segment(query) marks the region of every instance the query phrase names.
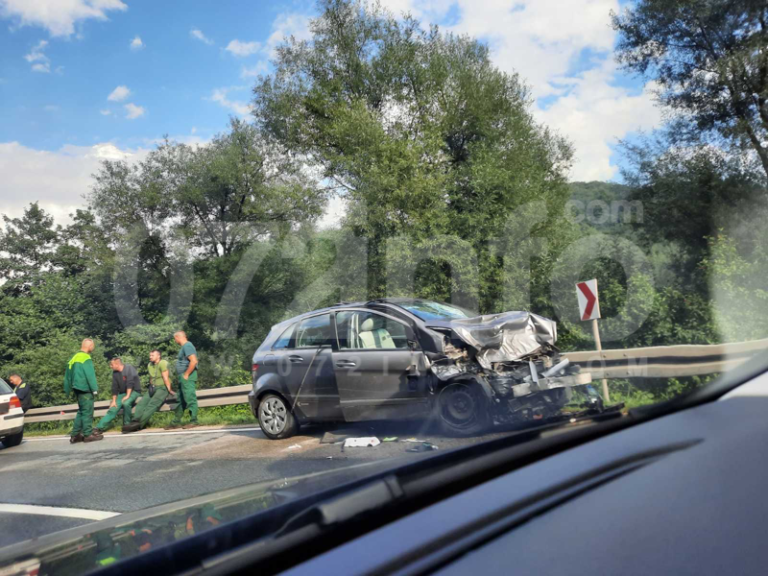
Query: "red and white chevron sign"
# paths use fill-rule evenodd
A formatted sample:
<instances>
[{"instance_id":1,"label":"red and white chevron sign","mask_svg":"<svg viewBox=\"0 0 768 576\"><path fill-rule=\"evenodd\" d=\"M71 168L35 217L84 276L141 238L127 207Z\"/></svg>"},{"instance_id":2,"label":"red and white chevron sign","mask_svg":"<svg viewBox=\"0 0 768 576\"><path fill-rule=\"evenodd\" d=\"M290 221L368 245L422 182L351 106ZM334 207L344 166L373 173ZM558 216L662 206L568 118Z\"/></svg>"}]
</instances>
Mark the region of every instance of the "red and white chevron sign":
<instances>
[{"instance_id":1,"label":"red and white chevron sign","mask_svg":"<svg viewBox=\"0 0 768 576\"><path fill-rule=\"evenodd\" d=\"M582 321L596 319L600 318L600 314L598 296L597 283L596 279L580 282L576 284L580 316Z\"/></svg>"}]
</instances>

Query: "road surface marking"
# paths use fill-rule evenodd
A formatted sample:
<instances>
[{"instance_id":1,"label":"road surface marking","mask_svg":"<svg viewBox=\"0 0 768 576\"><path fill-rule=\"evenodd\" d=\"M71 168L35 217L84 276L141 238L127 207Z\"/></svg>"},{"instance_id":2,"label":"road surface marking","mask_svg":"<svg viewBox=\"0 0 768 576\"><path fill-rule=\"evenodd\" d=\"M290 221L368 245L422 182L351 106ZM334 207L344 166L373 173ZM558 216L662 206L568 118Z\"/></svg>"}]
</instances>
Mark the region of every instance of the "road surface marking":
<instances>
[{"instance_id":1,"label":"road surface marking","mask_svg":"<svg viewBox=\"0 0 768 576\"><path fill-rule=\"evenodd\" d=\"M110 518L119 515L119 513L113 512L83 509L17 504L4 504L0 503L0 513L23 514L40 515L83 519L96 521Z\"/></svg>"},{"instance_id":2,"label":"road surface marking","mask_svg":"<svg viewBox=\"0 0 768 576\"><path fill-rule=\"evenodd\" d=\"M104 439L125 438L144 436L175 435L210 434L217 433L238 432L261 431L261 427L251 427L247 428L199 430L165 431L161 432L139 432L124 434L105 434ZM70 436L51 436L47 437L41 437L25 438L24 442L46 441L53 440L69 440Z\"/></svg>"}]
</instances>

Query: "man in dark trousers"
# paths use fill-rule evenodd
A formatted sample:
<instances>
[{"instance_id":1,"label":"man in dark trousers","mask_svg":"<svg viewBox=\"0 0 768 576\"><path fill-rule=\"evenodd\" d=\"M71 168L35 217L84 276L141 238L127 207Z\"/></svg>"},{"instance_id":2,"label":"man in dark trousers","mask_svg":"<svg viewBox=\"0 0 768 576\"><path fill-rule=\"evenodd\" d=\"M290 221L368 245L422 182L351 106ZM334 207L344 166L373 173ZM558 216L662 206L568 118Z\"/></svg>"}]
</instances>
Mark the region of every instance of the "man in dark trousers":
<instances>
[{"instance_id":1,"label":"man in dark trousers","mask_svg":"<svg viewBox=\"0 0 768 576\"><path fill-rule=\"evenodd\" d=\"M91 355L95 346L93 340L85 339L82 343L80 352L74 355L67 365L64 381L64 391L66 395L75 394L78 410L71 434L70 443L87 442L102 440L103 436L93 431L94 398L98 392L97 380Z\"/></svg>"},{"instance_id":2,"label":"man in dark trousers","mask_svg":"<svg viewBox=\"0 0 768 576\"><path fill-rule=\"evenodd\" d=\"M12 374L9 378L11 385L14 386L14 392L20 401L23 412L26 413L31 408L32 402L30 385L22 380L22 378L17 374Z\"/></svg>"},{"instance_id":3,"label":"man in dark trousers","mask_svg":"<svg viewBox=\"0 0 768 576\"><path fill-rule=\"evenodd\" d=\"M112 400L108 411L95 429L95 433L102 433L108 429L122 408L123 414L123 426L128 425L132 419L133 404L141 397L141 386L137 370L132 365L123 363L122 358L116 357L110 361L110 366L113 371L112 390Z\"/></svg>"},{"instance_id":4,"label":"man in dark trousers","mask_svg":"<svg viewBox=\"0 0 768 576\"><path fill-rule=\"evenodd\" d=\"M123 432L128 433L137 431L146 427L152 416L160 409L167 398L174 395L171 386L168 362L162 359L160 350L153 350L149 357L150 361L148 365L149 381L150 385L154 387L154 393L150 396L149 387L145 392L137 406L133 420L123 427Z\"/></svg>"},{"instance_id":5,"label":"man in dark trousers","mask_svg":"<svg viewBox=\"0 0 768 576\"><path fill-rule=\"evenodd\" d=\"M180 331L174 334L174 340L181 347L176 360L176 369L179 379L179 395L174 418L170 425L166 429L180 428L185 409L189 409L190 415L190 422L182 427L186 429L198 426L198 407L196 393L196 386L198 375L198 359L195 347L187 338L186 332Z\"/></svg>"}]
</instances>

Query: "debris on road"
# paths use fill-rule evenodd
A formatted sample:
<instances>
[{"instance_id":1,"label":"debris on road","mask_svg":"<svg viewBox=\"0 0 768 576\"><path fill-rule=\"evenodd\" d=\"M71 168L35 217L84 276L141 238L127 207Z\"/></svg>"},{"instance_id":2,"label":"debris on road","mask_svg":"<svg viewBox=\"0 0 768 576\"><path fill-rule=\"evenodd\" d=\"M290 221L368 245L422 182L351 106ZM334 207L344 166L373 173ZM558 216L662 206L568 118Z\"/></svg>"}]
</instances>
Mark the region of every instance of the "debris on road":
<instances>
[{"instance_id":1,"label":"debris on road","mask_svg":"<svg viewBox=\"0 0 768 576\"><path fill-rule=\"evenodd\" d=\"M363 437L359 438L347 438L345 441L343 446L346 448L351 447L373 447L377 446L382 442L376 437Z\"/></svg>"},{"instance_id":2,"label":"debris on road","mask_svg":"<svg viewBox=\"0 0 768 576\"><path fill-rule=\"evenodd\" d=\"M433 451L438 450L438 446L435 445L428 442L424 442L413 446L407 449L406 452L416 453Z\"/></svg>"},{"instance_id":3,"label":"debris on road","mask_svg":"<svg viewBox=\"0 0 768 576\"><path fill-rule=\"evenodd\" d=\"M303 447L299 444L295 444L290 446L285 450L293 450L300 449Z\"/></svg>"}]
</instances>

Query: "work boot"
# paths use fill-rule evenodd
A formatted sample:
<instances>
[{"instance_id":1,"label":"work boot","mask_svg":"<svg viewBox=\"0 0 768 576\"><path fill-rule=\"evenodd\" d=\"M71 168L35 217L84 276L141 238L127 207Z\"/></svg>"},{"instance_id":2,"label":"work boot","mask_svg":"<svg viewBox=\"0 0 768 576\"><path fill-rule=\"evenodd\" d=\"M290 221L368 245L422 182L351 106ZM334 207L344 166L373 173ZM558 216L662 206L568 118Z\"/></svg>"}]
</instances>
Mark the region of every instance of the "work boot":
<instances>
[{"instance_id":1,"label":"work boot","mask_svg":"<svg viewBox=\"0 0 768 576\"><path fill-rule=\"evenodd\" d=\"M198 427L200 425L196 422L191 422L181 427L184 429L190 429Z\"/></svg>"},{"instance_id":2,"label":"work boot","mask_svg":"<svg viewBox=\"0 0 768 576\"><path fill-rule=\"evenodd\" d=\"M70 444L72 444L85 441L84 440L84 436L80 433L78 434L70 437Z\"/></svg>"},{"instance_id":3,"label":"work boot","mask_svg":"<svg viewBox=\"0 0 768 576\"><path fill-rule=\"evenodd\" d=\"M94 428L92 432L92 435L97 436L102 436L103 438L103 432L102 430L98 428Z\"/></svg>"},{"instance_id":4,"label":"work boot","mask_svg":"<svg viewBox=\"0 0 768 576\"><path fill-rule=\"evenodd\" d=\"M140 422L132 422L122 427L122 433L131 433L140 430L141 426Z\"/></svg>"},{"instance_id":5,"label":"work boot","mask_svg":"<svg viewBox=\"0 0 768 576\"><path fill-rule=\"evenodd\" d=\"M102 440L104 439L103 435L93 434L89 435L91 436L85 437L83 441L87 443Z\"/></svg>"},{"instance_id":6,"label":"work boot","mask_svg":"<svg viewBox=\"0 0 768 576\"><path fill-rule=\"evenodd\" d=\"M170 424L163 429L168 430L170 430L182 428L180 424L176 424L172 423Z\"/></svg>"}]
</instances>

